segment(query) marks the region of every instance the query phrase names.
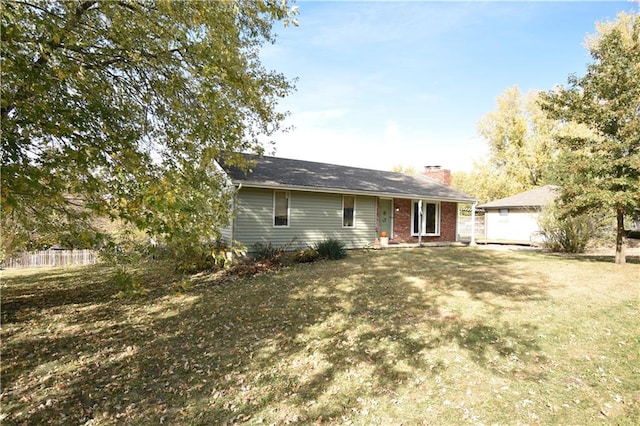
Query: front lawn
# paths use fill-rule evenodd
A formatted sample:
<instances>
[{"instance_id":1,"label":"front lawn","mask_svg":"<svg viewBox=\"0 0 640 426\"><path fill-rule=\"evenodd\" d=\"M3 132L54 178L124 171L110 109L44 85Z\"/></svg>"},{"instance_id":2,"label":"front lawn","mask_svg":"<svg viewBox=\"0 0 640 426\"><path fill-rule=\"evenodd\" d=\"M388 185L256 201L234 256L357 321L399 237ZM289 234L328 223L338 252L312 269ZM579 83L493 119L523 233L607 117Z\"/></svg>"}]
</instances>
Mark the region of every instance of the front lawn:
<instances>
[{"instance_id":1,"label":"front lawn","mask_svg":"<svg viewBox=\"0 0 640 426\"><path fill-rule=\"evenodd\" d=\"M2 271L2 372L1 424L227 424L244 422L251 424L321 423L330 424L637 424L640 419L640 264L637 258L620 267L608 259L560 256L536 252L512 252L462 248L425 248L419 249L350 252L348 259L304 264L252 278L218 282L208 275L180 278L158 263L139 267L145 290L139 297L123 296L111 281L115 270L102 266L65 269Z\"/></svg>"}]
</instances>

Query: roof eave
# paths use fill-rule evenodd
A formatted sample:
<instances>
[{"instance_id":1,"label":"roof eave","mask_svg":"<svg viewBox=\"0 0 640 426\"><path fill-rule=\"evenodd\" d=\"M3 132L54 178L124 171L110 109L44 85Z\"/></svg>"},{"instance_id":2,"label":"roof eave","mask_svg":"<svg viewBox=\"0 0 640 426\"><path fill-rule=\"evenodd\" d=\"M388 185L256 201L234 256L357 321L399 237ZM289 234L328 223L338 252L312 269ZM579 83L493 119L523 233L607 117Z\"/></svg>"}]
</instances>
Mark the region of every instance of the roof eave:
<instances>
[{"instance_id":1,"label":"roof eave","mask_svg":"<svg viewBox=\"0 0 640 426\"><path fill-rule=\"evenodd\" d=\"M284 185L276 183L272 183L256 182L240 180L234 180L234 184L239 187L245 187L267 189L296 190L301 191L324 193L336 193L341 194L375 196L383 198L430 199L453 202L464 203L472 203L477 200L471 198L455 197L437 196L422 194L406 194L386 192L357 190L338 188L332 188L326 187L322 188L314 187L291 185Z\"/></svg>"},{"instance_id":2,"label":"roof eave","mask_svg":"<svg viewBox=\"0 0 640 426\"><path fill-rule=\"evenodd\" d=\"M533 208L540 209L544 206L538 205L479 205L478 208L481 209L499 209L503 208L522 209L529 209Z\"/></svg>"}]
</instances>

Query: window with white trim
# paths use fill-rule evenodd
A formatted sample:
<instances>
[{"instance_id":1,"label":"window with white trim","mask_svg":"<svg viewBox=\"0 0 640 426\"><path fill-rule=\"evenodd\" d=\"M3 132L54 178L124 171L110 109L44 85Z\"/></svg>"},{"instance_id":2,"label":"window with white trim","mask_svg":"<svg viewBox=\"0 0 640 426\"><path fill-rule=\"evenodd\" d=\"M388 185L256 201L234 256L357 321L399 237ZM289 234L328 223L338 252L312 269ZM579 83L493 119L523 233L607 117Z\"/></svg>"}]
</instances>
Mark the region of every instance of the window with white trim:
<instances>
[{"instance_id":1,"label":"window with white trim","mask_svg":"<svg viewBox=\"0 0 640 426\"><path fill-rule=\"evenodd\" d=\"M414 200L412 204L412 235L417 236L421 230L422 236L440 236L440 202L431 202L423 200Z\"/></svg>"},{"instance_id":2,"label":"window with white trim","mask_svg":"<svg viewBox=\"0 0 640 426\"><path fill-rule=\"evenodd\" d=\"M288 191L274 191L273 204L273 214L274 218L273 225L275 227L289 227L289 201L290 195Z\"/></svg>"},{"instance_id":3,"label":"window with white trim","mask_svg":"<svg viewBox=\"0 0 640 426\"><path fill-rule=\"evenodd\" d=\"M355 196L349 195L343 195L343 227L355 227Z\"/></svg>"}]
</instances>

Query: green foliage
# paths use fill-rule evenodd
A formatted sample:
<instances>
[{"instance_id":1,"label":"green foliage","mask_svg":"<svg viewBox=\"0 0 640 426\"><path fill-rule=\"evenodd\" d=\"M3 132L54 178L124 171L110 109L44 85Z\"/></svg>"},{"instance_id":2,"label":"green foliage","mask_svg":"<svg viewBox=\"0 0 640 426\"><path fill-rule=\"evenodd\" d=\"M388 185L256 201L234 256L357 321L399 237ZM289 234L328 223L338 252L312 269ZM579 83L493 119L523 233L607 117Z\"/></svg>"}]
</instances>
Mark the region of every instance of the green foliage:
<instances>
[{"instance_id":1,"label":"green foliage","mask_svg":"<svg viewBox=\"0 0 640 426\"><path fill-rule=\"evenodd\" d=\"M482 203L506 197L524 191L525 187L503 170L499 169L489 162L474 162L474 168L469 172L453 172L451 178L451 185L452 187L476 198Z\"/></svg>"},{"instance_id":2,"label":"green foliage","mask_svg":"<svg viewBox=\"0 0 640 426\"><path fill-rule=\"evenodd\" d=\"M554 252L583 253L590 241L599 235L603 225L603 216L596 213L588 213L574 216L566 215L562 215L557 207L551 205L544 209L539 218L539 225L545 237L545 246Z\"/></svg>"},{"instance_id":3,"label":"green foliage","mask_svg":"<svg viewBox=\"0 0 640 426\"><path fill-rule=\"evenodd\" d=\"M138 276L133 272L124 267L121 266L116 269L116 271L112 279L112 281L116 286L119 291L118 295L122 297L137 297L146 294L146 289L142 286L142 282L139 276Z\"/></svg>"},{"instance_id":4,"label":"green foliage","mask_svg":"<svg viewBox=\"0 0 640 426\"><path fill-rule=\"evenodd\" d=\"M0 260L21 251L28 251L45 250L54 245L58 245L66 249L86 249L100 247L109 240L109 236L92 221L87 218L77 218L71 221L61 215L55 214L50 217L50 221L45 227L41 227L35 218L28 216L19 221L12 213L2 215L1 222L2 232L0 240Z\"/></svg>"},{"instance_id":5,"label":"green foliage","mask_svg":"<svg viewBox=\"0 0 640 426\"><path fill-rule=\"evenodd\" d=\"M328 259L333 260L344 259L347 255L344 244L340 241L336 239L329 238L322 241L318 243L314 247L318 254L320 258Z\"/></svg>"},{"instance_id":6,"label":"green foliage","mask_svg":"<svg viewBox=\"0 0 640 426\"><path fill-rule=\"evenodd\" d=\"M173 242L166 245L161 252L160 258L169 261L175 266L176 272L181 273L194 273L208 270L227 269L239 258L244 258L246 255L246 249L241 245L236 243L231 247L220 241L209 243L199 240L192 240L187 243L187 241Z\"/></svg>"},{"instance_id":7,"label":"green foliage","mask_svg":"<svg viewBox=\"0 0 640 426\"><path fill-rule=\"evenodd\" d=\"M521 94L518 87L514 86L505 90L496 100L496 109L483 117L478 126L480 133L490 147L490 157L488 161L475 162L471 172L453 172L451 182L451 186L478 199L481 203L510 196L544 184L548 174L548 166L556 154L554 135L558 124L547 117L537 102L539 95L536 91L525 95Z\"/></svg>"},{"instance_id":8,"label":"green foliage","mask_svg":"<svg viewBox=\"0 0 640 426\"><path fill-rule=\"evenodd\" d=\"M242 167L248 166L238 152L263 152L263 140L278 130L285 114L276 110L278 101L294 88L283 75L263 68L258 55L260 46L276 41L271 29L275 21L291 22L296 11L285 1L252 0L179 2L163 1L38 1L1 3L2 92L0 98L0 121L2 128L2 227L14 224L19 233L2 243L6 246L37 235L57 235L68 226L81 226L94 216L119 218L170 242L217 239L219 228L227 224L232 193L215 162Z\"/></svg>"},{"instance_id":9,"label":"green foliage","mask_svg":"<svg viewBox=\"0 0 640 426\"><path fill-rule=\"evenodd\" d=\"M564 125L558 137L558 144L561 153L554 165L554 178L561 187L561 202L572 215L579 214L604 207L615 213L617 220L616 263L624 263L624 217L640 206L640 105L640 14L632 13L621 13L615 21L601 23L596 26L598 33L587 40L593 61L588 67L586 74L582 77L572 76L568 78L568 87L558 87L542 96L542 105L552 118L563 120Z\"/></svg>"},{"instance_id":10,"label":"green foliage","mask_svg":"<svg viewBox=\"0 0 640 426\"><path fill-rule=\"evenodd\" d=\"M557 123L548 118L537 102L539 95L536 91L522 96L518 87L514 86L505 90L496 100L497 108L483 117L478 126L480 133L489 144L491 157L490 162L499 171L505 174L509 180L513 181L524 190L537 186L543 185L547 166L555 153L555 145L554 134Z\"/></svg>"},{"instance_id":11,"label":"green foliage","mask_svg":"<svg viewBox=\"0 0 640 426\"><path fill-rule=\"evenodd\" d=\"M177 295L183 294L188 292L192 287L191 283L188 279L184 278L175 283L173 286L174 294Z\"/></svg>"},{"instance_id":12,"label":"green foliage","mask_svg":"<svg viewBox=\"0 0 640 426\"><path fill-rule=\"evenodd\" d=\"M178 243L170 243L164 248L161 259L166 259L172 262L175 266L176 272L184 274L190 274L213 269L216 265L213 257L211 254L213 250L213 246L196 240L197 241L181 241Z\"/></svg>"},{"instance_id":13,"label":"green foliage","mask_svg":"<svg viewBox=\"0 0 640 426\"><path fill-rule=\"evenodd\" d=\"M400 164L396 164L392 166L391 171L398 173L402 173L408 175L418 175L418 171L412 166L404 166Z\"/></svg>"},{"instance_id":14,"label":"green foliage","mask_svg":"<svg viewBox=\"0 0 640 426\"><path fill-rule=\"evenodd\" d=\"M265 243L261 242L256 242L252 247L251 252L251 258L255 261L268 260L272 261L275 260L280 259L283 253L283 248L274 246L270 241Z\"/></svg>"},{"instance_id":15,"label":"green foliage","mask_svg":"<svg viewBox=\"0 0 640 426\"><path fill-rule=\"evenodd\" d=\"M115 266L122 266L138 264L145 258L148 252L148 240L144 235L137 231L129 228L125 228L113 239L108 241L100 250L100 258L104 263Z\"/></svg>"},{"instance_id":16,"label":"green foliage","mask_svg":"<svg viewBox=\"0 0 640 426\"><path fill-rule=\"evenodd\" d=\"M129 297L135 297L145 294L146 290L143 287L141 281L134 271L135 269L145 257L147 244L144 243L144 238L140 233L130 229L125 228L117 235L116 239L108 241L106 245L100 249L100 258L102 262L115 267L115 272L111 282L117 287L120 296Z\"/></svg>"},{"instance_id":17,"label":"green foliage","mask_svg":"<svg viewBox=\"0 0 640 426\"><path fill-rule=\"evenodd\" d=\"M294 236L290 241L283 245L279 246L274 246L271 241L265 242L256 242L250 251L252 260L257 261L268 261L272 263L280 264L285 263L288 259L287 253L291 251L291 247L297 239Z\"/></svg>"}]
</instances>

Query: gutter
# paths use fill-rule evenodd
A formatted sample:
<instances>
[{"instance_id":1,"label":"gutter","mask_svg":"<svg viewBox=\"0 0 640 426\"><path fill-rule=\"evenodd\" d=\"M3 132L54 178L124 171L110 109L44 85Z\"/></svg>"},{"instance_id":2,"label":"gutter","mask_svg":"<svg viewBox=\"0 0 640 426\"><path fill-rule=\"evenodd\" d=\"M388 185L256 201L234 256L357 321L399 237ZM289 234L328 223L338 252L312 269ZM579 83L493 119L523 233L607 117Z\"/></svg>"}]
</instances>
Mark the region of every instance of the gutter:
<instances>
[{"instance_id":1,"label":"gutter","mask_svg":"<svg viewBox=\"0 0 640 426\"><path fill-rule=\"evenodd\" d=\"M237 187L237 188L233 197L233 202L232 217L231 222L232 220L231 233L231 239L230 246L235 249L234 244L236 240L236 229L237 207L238 192L242 188L242 184L241 181Z\"/></svg>"},{"instance_id":2,"label":"gutter","mask_svg":"<svg viewBox=\"0 0 640 426\"><path fill-rule=\"evenodd\" d=\"M254 184L244 182L244 188L272 189L291 190L322 193L331 193L353 195L375 196L385 198L425 199L430 200L445 201L461 203L477 203L477 200L470 198L459 198L433 195L429 196L422 194L406 194L382 192L377 192L361 190L353 190L337 188L320 188L290 185L256 183ZM243 186L242 181L233 181L237 185Z\"/></svg>"}]
</instances>

